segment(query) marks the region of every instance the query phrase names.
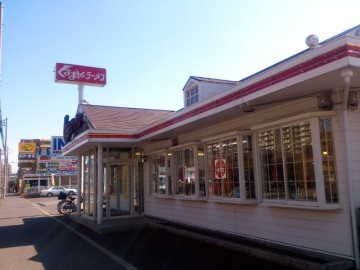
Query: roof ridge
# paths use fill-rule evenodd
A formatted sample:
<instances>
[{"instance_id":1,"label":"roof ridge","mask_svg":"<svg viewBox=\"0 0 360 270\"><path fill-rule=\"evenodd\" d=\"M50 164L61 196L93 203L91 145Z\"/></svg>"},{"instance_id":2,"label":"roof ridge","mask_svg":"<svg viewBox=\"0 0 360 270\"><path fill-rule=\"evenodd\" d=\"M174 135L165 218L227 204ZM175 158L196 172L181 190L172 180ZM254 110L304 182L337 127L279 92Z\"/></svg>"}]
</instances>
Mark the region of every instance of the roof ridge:
<instances>
[{"instance_id":1,"label":"roof ridge","mask_svg":"<svg viewBox=\"0 0 360 270\"><path fill-rule=\"evenodd\" d=\"M80 104L81 106L88 107L92 106L93 107L97 107L112 108L125 109L140 110L157 111L174 112L176 111L174 110L159 109L143 108L129 107L115 106L105 105L87 104Z\"/></svg>"}]
</instances>

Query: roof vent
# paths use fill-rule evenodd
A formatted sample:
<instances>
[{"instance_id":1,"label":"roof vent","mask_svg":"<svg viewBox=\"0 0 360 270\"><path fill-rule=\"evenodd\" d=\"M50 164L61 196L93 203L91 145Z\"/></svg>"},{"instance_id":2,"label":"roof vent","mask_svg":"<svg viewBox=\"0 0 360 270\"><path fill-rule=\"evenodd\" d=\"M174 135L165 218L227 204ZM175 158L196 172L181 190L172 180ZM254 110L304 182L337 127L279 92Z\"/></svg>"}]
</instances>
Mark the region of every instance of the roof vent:
<instances>
[{"instance_id":1,"label":"roof vent","mask_svg":"<svg viewBox=\"0 0 360 270\"><path fill-rule=\"evenodd\" d=\"M312 34L307 37L305 43L306 41L306 45L310 48L314 48L318 46L319 40L317 36L313 34Z\"/></svg>"}]
</instances>

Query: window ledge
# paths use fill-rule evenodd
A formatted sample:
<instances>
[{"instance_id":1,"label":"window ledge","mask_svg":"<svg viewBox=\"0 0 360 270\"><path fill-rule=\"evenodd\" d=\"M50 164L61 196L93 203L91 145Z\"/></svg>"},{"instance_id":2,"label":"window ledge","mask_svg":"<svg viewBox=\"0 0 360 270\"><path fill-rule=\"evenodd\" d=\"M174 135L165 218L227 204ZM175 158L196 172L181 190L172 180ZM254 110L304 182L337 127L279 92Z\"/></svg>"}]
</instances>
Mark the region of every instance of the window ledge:
<instances>
[{"instance_id":1,"label":"window ledge","mask_svg":"<svg viewBox=\"0 0 360 270\"><path fill-rule=\"evenodd\" d=\"M270 201L266 200L266 201L259 202L261 206L272 207L283 208L287 208L303 210L327 211L337 211L342 210L340 204L328 204L324 206L320 206L317 202L301 203L292 202L278 201Z\"/></svg>"},{"instance_id":2,"label":"window ledge","mask_svg":"<svg viewBox=\"0 0 360 270\"><path fill-rule=\"evenodd\" d=\"M232 204L236 204L249 205L258 204L258 202L256 199L242 200L239 198L215 198L211 197L207 199L208 202L223 203Z\"/></svg>"},{"instance_id":3,"label":"window ledge","mask_svg":"<svg viewBox=\"0 0 360 270\"><path fill-rule=\"evenodd\" d=\"M174 195L156 194L151 194L150 196L151 198L166 199L176 199L180 200L197 201L205 201L208 199L204 197L186 196L178 195Z\"/></svg>"},{"instance_id":4,"label":"window ledge","mask_svg":"<svg viewBox=\"0 0 360 270\"><path fill-rule=\"evenodd\" d=\"M206 198L204 197L188 196L175 195L175 197L173 198L181 200L196 201L206 201Z\"/></svg>"},{"instance_id":5,"label":"window ledge","mask_svg":"<svg viewBox=\"0 0 360 270\"><path fill-rule=\"evenodd\" d=\"M165 199L173 199L174 196L173 195L159 194L157 195L153 195L154 198Z\"/></svg>"}]
</instances>

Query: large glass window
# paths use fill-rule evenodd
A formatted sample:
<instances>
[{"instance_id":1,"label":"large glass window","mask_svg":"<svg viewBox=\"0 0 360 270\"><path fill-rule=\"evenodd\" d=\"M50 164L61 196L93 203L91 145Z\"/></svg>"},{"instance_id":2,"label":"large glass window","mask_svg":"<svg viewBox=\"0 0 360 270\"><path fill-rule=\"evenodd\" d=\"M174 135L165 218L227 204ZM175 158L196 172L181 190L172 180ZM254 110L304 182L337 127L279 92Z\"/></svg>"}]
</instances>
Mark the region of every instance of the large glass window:
<instances>
[{"instance_id":1,"label":"large glass window","mask_svg":"<svg viewBox=\"0 0 360 270\"><path fill-rule=\"evenodd\" d=\"M206 197L205 171L204 150L203 145L196 145L170 151L167 151L163 153L155 153L150 156L151 183L150 190L150 194L165 194L169 196L176 195L200 197Z\"/></svg>"},{"instance_id":2,"label":"large glass window","mask_svg":"<svg viewBox=\"0 0 360 270\"><path fill-rule=\"evenodd\" d=\"M333 131L331 119L323 118L319 120L320 137L322 160L322 170L324 178L325 193L326 203L334 203L338 202L338 197L337 192L338 194L337 182L335 170L335 156L333 135Z\"/></svg>"},{"instance_id":3,"label":"large glass window","mask_svg":"<svg viewBox=\"0 0 360 270\"><path fill-rule=\"evenodd\" d=\"M150 159L151 177L151 193L154 194L165 194L166 192L166 187L165 176L166 178L165 171L165 155L163 154L158 154L154 155L151 155Z\"/></svg>"},{"instance_id":4,"label":"large glass window","mask_svg":"<svg viewBox=\"0 0 360 270\"><path fill-rule=\"evenodd\" d=\"M195 165L194 148L192 147L174 151L174 163L176 179L176 195L195 195Z\"/></svg>"},{"instance_id":5,"label":"large glass window","mask_svg":"<svg viewBox=\"0 0 360 270\"><path fill-rule=\"evenodd\" d=\"M252 138L252 134L248 134L227 139L219 140L206 144L200 144L176 149L162 153L150 154L151 181L150 194L158 194L192 196L199 198L216 197L231 198L256 199Z\"/></svg>"},{"instance_id":6,"label":"large glass window","mask_svg":"<svg viewBox=\"0 0 360 270\"><path fill-rule=\"evenodd\" d=\"M207 161L209 173L209 196L216 197L240 197L239 176L238 156L237 145L237 138L233 138L231 139L223 140L211 143L207 145Z\"/></svg>"},{"instance_id":7,"label":"large glass window","mask_svg":"<svg viewBox=\"0 0 360 270\"><path fill-rule=\"evenodd\" d=\"M261 170L263 177L263 198L268 199L285 199L284 163L283 165L282 147L280 134L280 128L270 129L259 133L259 142L261 165Z\"/></svg>"},{"instance_id":8,"label":"large glass window","mask_svg":"<svg viewBox=\"0 0 360 270\"><path fill-rule=\"evenodd\" d=\"M260 157L262 188L262 198L272 200L295 201L308 201L317 202L317 186L325 186L325 191L326 203L333 203L338 201L337 196L337 189L335 167L334 148L334 144L331 118L324 118L317 121L306 120L295 123L283 125L271 128L258 132L258 142ZM314 153L319 153L321 150L321 157L314 156ZM315 175L322 176L322 179L316 179ZM319 141L321 145L314 143Z\"/></svg>"}]
</instances>

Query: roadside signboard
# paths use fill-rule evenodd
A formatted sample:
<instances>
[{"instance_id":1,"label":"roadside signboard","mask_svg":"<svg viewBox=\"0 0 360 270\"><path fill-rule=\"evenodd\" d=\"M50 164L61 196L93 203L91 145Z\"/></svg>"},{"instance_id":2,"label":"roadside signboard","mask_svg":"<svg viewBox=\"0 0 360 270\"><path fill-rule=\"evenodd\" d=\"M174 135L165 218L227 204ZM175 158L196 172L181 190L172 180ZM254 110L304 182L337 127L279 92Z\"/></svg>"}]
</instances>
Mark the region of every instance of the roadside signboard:
<instances>
[{"instance_id":1,"label":"roadside signboard","mask_svg":"<svg viewBox=\"0 0 360 270\"><path fill-rule=\"evenodd\" d=\"M36 144L37 143L19 143L19 154L36 154L37 149Z\"/></svg>"},{"instance_id":2,"label":"roadside signboard","mask_svg":"<svg viewBox=\"0 0 360 270\"><path fill-rule=\"evenodd\" d=\"M93 67L84 66L69 64L60 63L56 63L55 68L55 82L74 84L81 85L87 85L98 86L102 87L106 85L106 69Z\"/></svg>"},{"instance_id":3,"label":"roadside signboard","mask_svg":"<svg viewBox=\"0 0 360 270\"><path fill-rule=\"evenodd\" d=\"M71 174L76 174L78 169L78 161L76 156L62 156L62 149L65 145L64 141L63 136L52 136L51 139L51 144L52 158L51 162L47 166L48 171L51 171L57 175L66 174L70 175Z\"/></svg>"},{"instance_id":4,"label":"roadside signboard","mask_svg":"<svg viewBox=\"0 0 360 270\"><path fill-rule=\"evenodd\" d=\"M63 137L64 136L52 136L51 139L51 147L52 155L53 157L62 156L62 155L61 151L65 144Z\"/></svg>"}]
</instances>

